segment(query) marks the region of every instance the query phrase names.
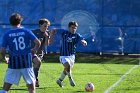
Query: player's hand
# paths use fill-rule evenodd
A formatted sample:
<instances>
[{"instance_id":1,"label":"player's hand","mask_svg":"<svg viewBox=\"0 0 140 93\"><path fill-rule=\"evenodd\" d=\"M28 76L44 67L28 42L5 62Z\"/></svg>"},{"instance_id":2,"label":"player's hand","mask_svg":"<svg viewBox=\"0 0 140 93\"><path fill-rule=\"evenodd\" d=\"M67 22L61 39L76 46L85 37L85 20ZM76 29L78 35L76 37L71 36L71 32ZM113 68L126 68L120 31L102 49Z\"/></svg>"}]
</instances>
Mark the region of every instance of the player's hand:
<instances>
[{"instance_id":1,"label":"player's hand","mask_svg":"<svg viewBox=\"0 0 140 93\"><path fill-rule=\"evenodd\" d=\"M7 57L6 56L4 60L7 65L9 62L9 58Z\"/></svg>"},{"instance_id":2,"label":"player's hand","mask_svg":"<svg viewBox=\"0 0 140 93\"><path fill-rule=\"evenodd\" d=\"M38 51L34 48L32 48L31 51L32 54L36 54L37 52Z\"/></svg>"},{"instance_id":3,"label":"player's hand","mask_svg":"<svg viewBox=\"0 0 140 93\"><path fill-rule=\"evenodd\" d=\"M53 28L50 32L49 44L50 42L51 44L54 40L54 33L56 32L56 28Z\"/></svg>"},{"instance_id":4,"label":"player's hand","mask_svg":"<svg viewBox=\"0 0 140 93\"><path fill-rule=\"evenodd\" d=\"M86 46L87 46L87 42L84 42L83 45Z\"/></svg>"},{"instance_id":5,"label":"player's hand","mask_svg":"<svg viewBox=\"0 0 140 93\"><path fill-rule=\"evenodd\" d=\"M45 33L43 35L47 38L49 36L47 32L43 32Z\"/></svg>"},{"instance_id":6,"label":"player's hand","mask_svg":"<svg viewBox=\"0 0 140 93\"><path fill-rule=\"evenodd\" d=\"M84 40L80 41L82 42L83 46L87 46L87 42Z\"/></svg>"},{"instance_id":7,"label":"player's hand","mask_svg":"<svg viewBox=\"0 0 140 93\"><path fill-rule=\"evenodd\" d=\"M52 29L50 34L52 35L56 32L56 28L54 28Z\"/></svg>"}]
</instances>

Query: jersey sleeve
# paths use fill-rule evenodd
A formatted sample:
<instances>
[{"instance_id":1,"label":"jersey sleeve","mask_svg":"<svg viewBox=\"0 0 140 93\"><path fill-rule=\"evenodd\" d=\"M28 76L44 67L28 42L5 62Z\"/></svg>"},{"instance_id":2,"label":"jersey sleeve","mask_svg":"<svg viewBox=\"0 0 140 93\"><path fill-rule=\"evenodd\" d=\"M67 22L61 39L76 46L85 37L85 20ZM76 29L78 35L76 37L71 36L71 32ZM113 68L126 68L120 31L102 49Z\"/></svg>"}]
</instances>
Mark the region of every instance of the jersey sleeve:
<instances>
[{"instance_id":1,"label":"jersey sleeve","mask_svg":"<svg viewBox=\"0 0 140 93\"><path fill-rule=\"evenodd\" d=\"M36 39L37 39L37 38L33 32L32 31L28 31L29 38L33 41Z\"/></svg>"},{"instance_id":2,"label":"jersey sleeve","mask_svg":"<svg viewBox=\"0 0 140 93\"><path fill-rule=\"evenodd\" d=\"M77 34L78 36L78 42L85 39L83 37L81 34Z\"/></svg>"},{"instance_id":3,"label":"jersey sleeve","mask_svg":"<svg viewBox=\"0 0 140 93\"><path fill-rule=\"evenodd\" d=\"M38 31L38 29L35 29L30 31L36 36Z\"/></svg>"}]
</instances>

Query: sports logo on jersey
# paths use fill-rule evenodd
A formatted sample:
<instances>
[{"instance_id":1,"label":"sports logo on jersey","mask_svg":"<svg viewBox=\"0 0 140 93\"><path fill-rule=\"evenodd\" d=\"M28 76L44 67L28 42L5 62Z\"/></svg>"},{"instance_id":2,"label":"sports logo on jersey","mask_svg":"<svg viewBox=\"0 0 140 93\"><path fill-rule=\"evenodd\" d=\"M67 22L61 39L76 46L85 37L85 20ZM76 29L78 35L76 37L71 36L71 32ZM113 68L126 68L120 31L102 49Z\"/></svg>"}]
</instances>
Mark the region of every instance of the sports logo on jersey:
<instances>
[{"instance_id":1,"label":"sports logo on jersey","mask_svg":"<svg viewBox=\"0 0 140 93\"><path fill-rule=\"evenodd\" d=\"M72 42L72 38L69 38L68 36L67 42Z\"/></svg>"},{"instance_id":2,"label":"sports logo on jersey","mask_svg":"<svg viewBox=\"0 0 140 93\"><path fill-rule=\"evenodd\" d=\"M70 38L70 37L67 38L67 42L72 42L73 40L74 39L75 39L74 35L73 37Z\"/></svg>"},{"instance_id":3,"label":"sports logo on jersey","mask_svg":"<svg viewBox=\"0 0 140 93\"><path fill-rule=\"evenodd\" d=\"M75 39L75 36L73 36L72 39Z\"/></svg>"}]
</instances>

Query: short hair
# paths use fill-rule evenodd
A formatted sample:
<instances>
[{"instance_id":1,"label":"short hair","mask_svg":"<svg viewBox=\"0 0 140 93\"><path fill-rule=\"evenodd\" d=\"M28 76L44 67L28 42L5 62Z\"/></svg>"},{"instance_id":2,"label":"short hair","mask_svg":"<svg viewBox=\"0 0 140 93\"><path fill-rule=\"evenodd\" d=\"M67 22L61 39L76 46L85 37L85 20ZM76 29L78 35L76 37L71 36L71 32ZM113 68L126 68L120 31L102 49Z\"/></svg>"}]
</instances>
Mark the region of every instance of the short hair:
<instances>
[{"instance_id":1,"label":"short hair","mask_svg":"<svg viewBox=\"0 0 140 93\"><path fill-rule=\"evenodd\" d=\"M78 23L74 21L70 21L72 22L69 22L68 27L72 26L70 25L76 25L74 26L78 27Z\"/></svg>"},{"instance_id":2,"label":"short hair","mask_svg":"<svg viewBox=\"0 0 140 93\"><path fill-rule=\"evenodd\" d=\"M49 25L50 27L50 21L48 19L44 18L43 18L39 20L39 25L43 25L45 23Z\"/></svg>"},{"instance_id":3,"label":"short hair","mask_svg":"<svg viewBox=\"0 0 140 93\"><path fill-rule=\"evenodd\" d=\"M23 19L21 15L17 13L13 13L10 17L9 20L11 25L13 26L17 26L19 23L20 25Z\"/></svg>"}]
</instances>

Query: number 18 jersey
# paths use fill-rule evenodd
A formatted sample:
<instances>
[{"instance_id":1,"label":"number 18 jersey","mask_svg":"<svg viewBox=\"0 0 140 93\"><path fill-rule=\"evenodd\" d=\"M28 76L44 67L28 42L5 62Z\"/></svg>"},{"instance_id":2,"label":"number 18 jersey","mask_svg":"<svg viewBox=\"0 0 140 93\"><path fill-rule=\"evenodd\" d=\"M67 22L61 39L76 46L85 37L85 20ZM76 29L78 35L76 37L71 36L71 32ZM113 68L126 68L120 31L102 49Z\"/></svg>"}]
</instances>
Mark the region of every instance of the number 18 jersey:
<instances>
[{"instance_id":1,"label":"number 18 jersey","mask_svg":"<svg viewBox=\"0 0 140 93\"><path fill-rule=\"evenodd\" d=\"M9 55L9 59L8 68L15 69L28 68L32 67L32 64L31 57L32 59L31 55L32 57L31 52L31 41L33 41L37 38L36 37L31 31L24 28L15 28L17 29L13 29L9 31L4 35L2 45L3 48L8 48Z\"/></svg>"}]
</instances>

